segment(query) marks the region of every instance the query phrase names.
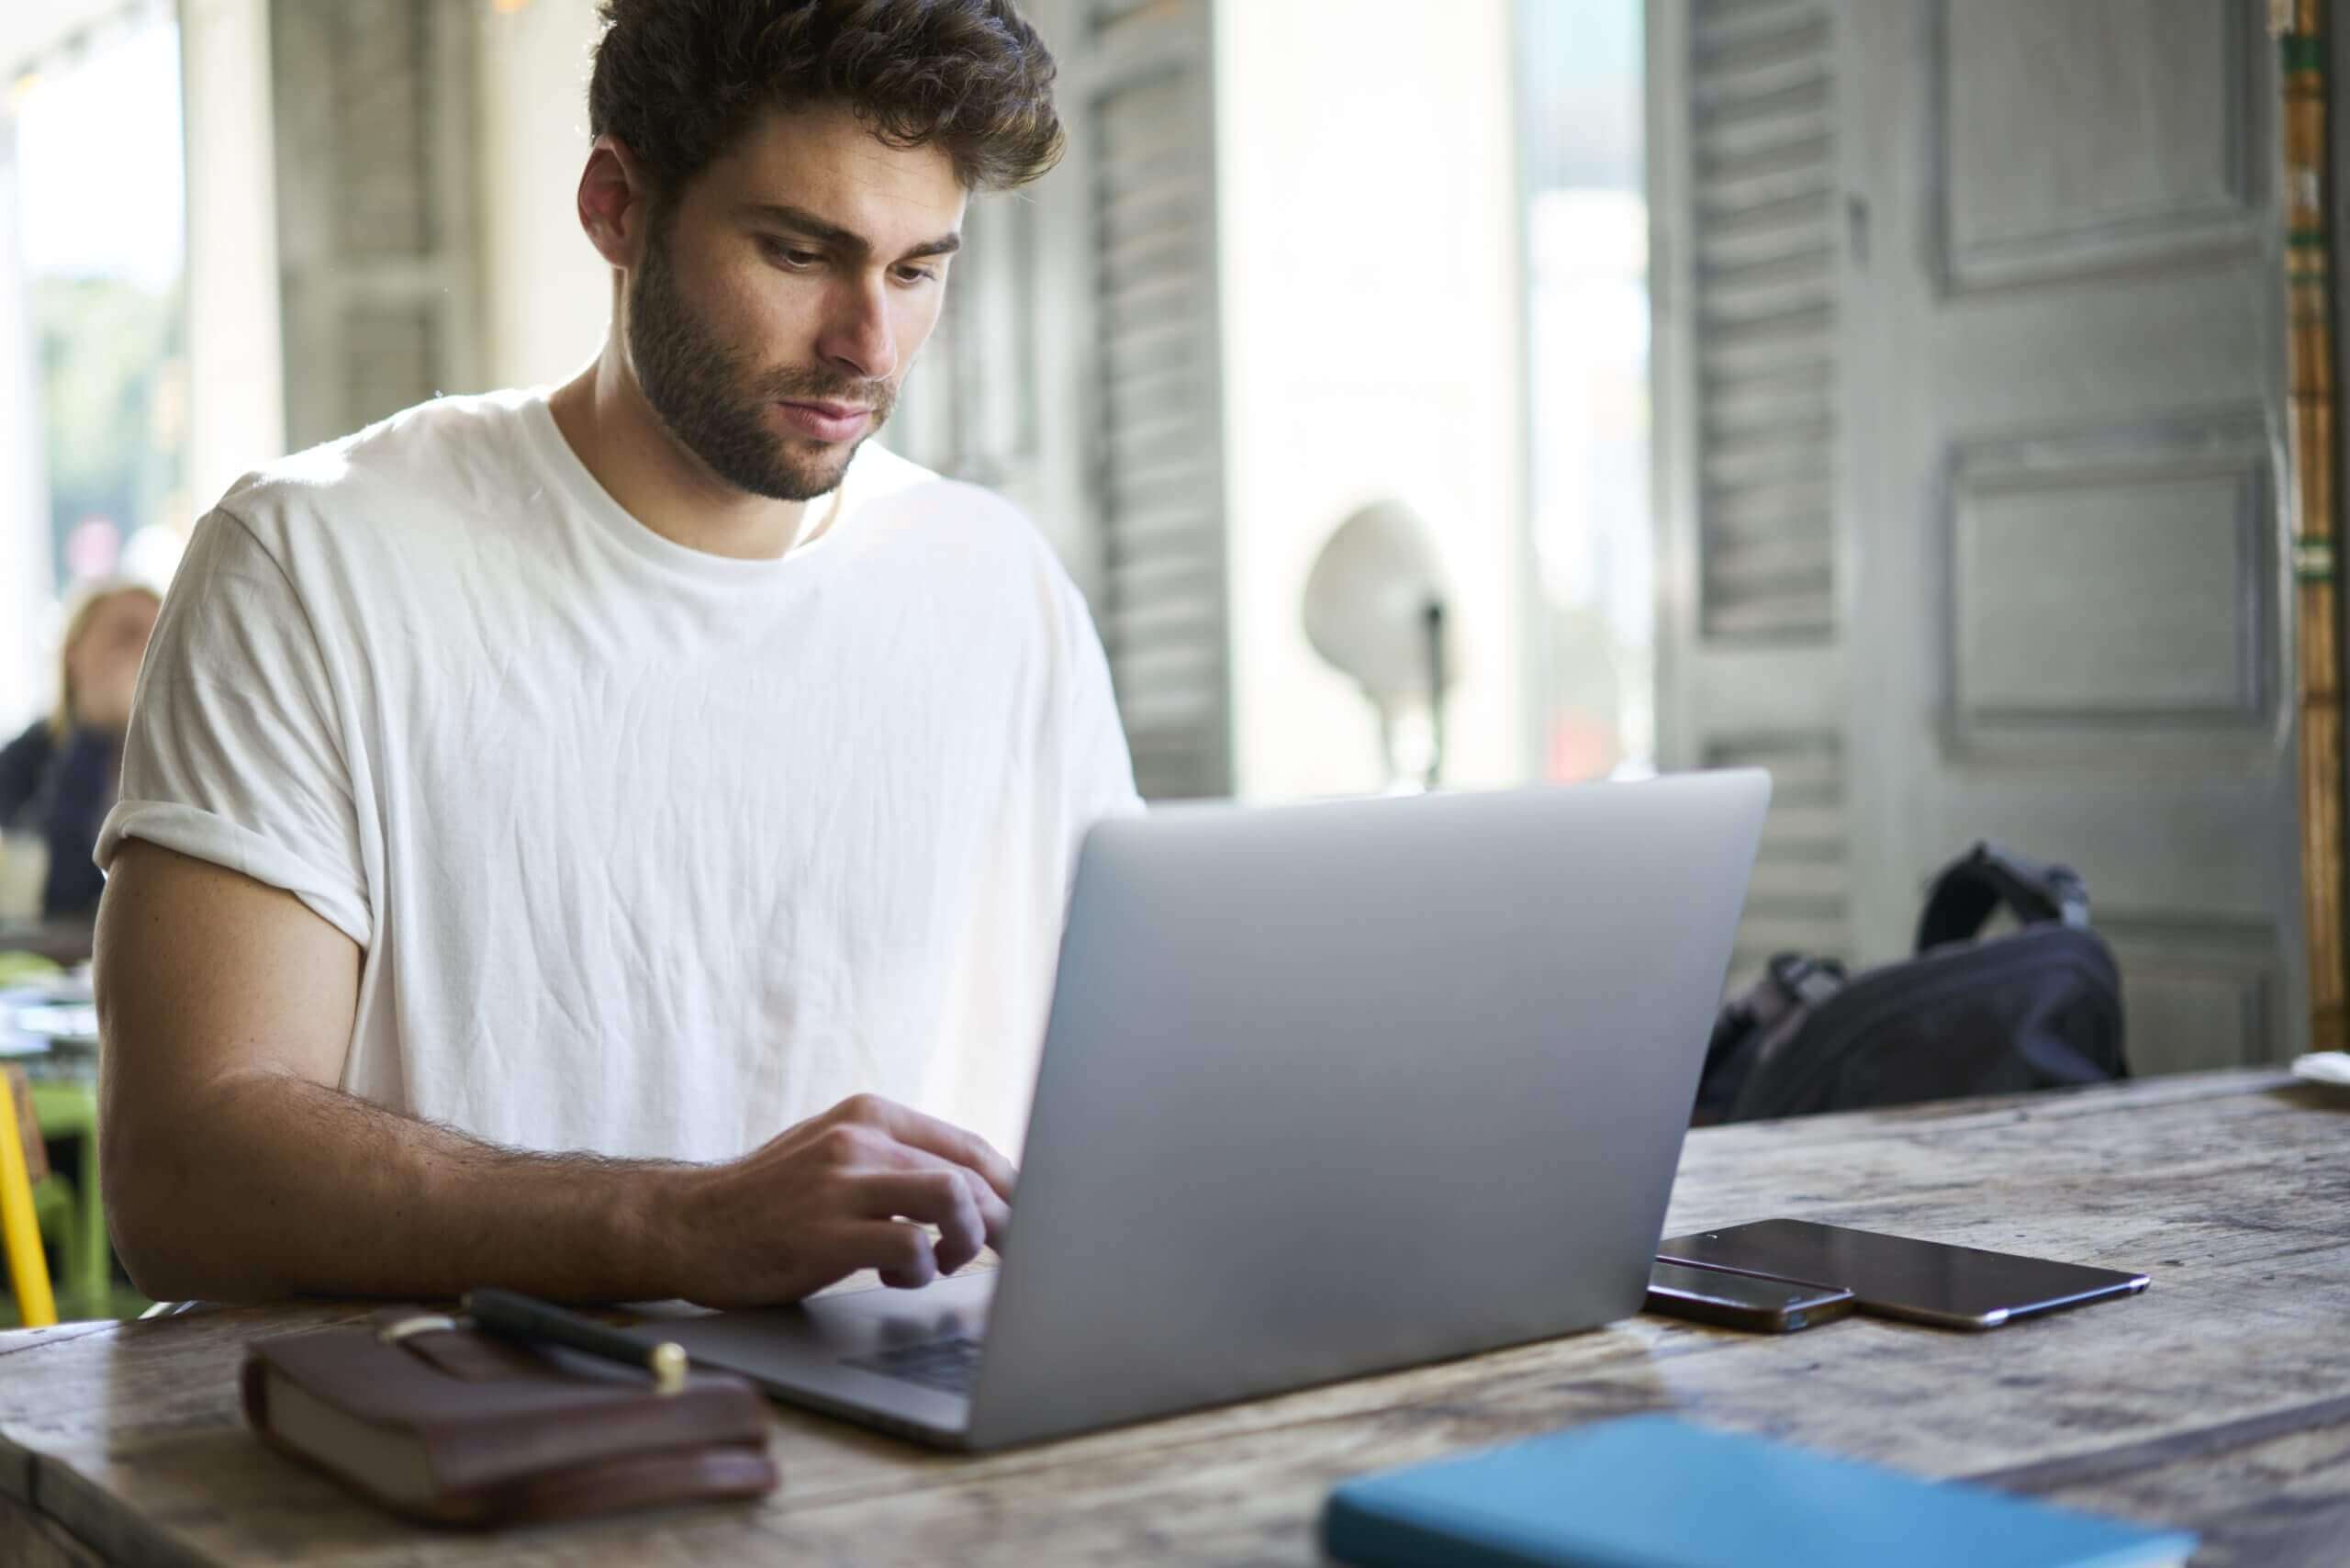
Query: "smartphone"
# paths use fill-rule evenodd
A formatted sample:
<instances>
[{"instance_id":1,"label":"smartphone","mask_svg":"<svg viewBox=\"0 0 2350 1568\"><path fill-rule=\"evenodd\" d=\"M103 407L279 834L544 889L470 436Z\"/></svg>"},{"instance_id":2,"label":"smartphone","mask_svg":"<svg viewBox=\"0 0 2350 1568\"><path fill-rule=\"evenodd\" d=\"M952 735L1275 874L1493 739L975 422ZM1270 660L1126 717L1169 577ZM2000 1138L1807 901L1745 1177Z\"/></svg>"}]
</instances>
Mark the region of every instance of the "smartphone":
<instances>
[{"instance_id":1,"label":"smartphone","mask_svg":"<svg viewBox=\"0 0 2350 1568\"><path fill-rule=\"evenodd\" d=\"M1644 1309L1723 1327L1763 1332L1791 1332L1845 1316L1853 1309L1853 1293L1846 1289L1818 1286L1660 1260L1653 1265Z\"/></svg>"},{"instance_id":2,"label":"smartphone","mask_svg":"<svg viewBox=\"0 0 2350 1568\"><path fill-rule=\"evenodd\" d=\"M1964 1329L1990 1329L2018 1318L2143 1291L2148 1276L1791 1219L1774 1219L1668 1238L1658 1246L1658 1260L1726 1270L1785 1281L1845 1286L1862 1312Z\"/></svg>"}]
</instances>

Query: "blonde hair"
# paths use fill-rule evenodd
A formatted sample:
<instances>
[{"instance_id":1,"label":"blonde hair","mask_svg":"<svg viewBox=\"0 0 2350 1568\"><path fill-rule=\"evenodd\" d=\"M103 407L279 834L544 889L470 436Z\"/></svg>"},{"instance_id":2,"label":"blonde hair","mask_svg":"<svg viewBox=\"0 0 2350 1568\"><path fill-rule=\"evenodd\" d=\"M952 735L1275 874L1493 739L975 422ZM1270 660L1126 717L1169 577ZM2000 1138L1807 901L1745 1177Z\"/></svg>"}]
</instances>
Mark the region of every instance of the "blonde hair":
<instances>
[{"instance_id":1,"label":"blonde hair","mask_svg":"<svg viewBox=\"0 0 2350 1568\"><path fill-rule=\"evenodd\" d=\"M129 577L111 577L93 582L78 589L71 604L58 654L58 702L49 720L53 738L62 742L73 732L75 707L72 670L72 656L101 608L124 595L136 594L149 598L160 610L162 596L150 584Z\"/></svg>"}]
</instances>

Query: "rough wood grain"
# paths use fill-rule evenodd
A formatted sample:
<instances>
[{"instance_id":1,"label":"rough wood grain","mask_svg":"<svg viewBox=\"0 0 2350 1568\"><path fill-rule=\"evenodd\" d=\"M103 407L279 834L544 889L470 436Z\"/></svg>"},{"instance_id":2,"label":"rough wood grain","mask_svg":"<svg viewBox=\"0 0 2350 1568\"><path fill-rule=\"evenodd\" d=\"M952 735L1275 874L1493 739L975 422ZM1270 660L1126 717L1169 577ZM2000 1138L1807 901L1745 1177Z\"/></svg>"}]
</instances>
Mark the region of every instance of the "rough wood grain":
<instances>
[{"instance_id":1,"label":"rough wood grain","mask_svg":"<svg viewBox=\"0 0 2350 1568\"><path fill-rule=\"evenodd\" d=\"M776 1412L773 1443L785 1487L760 1506L685 1509L477 1539L399 1526L252 1442L236 1417L232 1372L248 1337L353 1317L364 1307L337 1303L210 1312L172 1320L0 1335L0 1494L116 1563L336 1563L341 1568L451 1568L462 1564L956 1562L1308 1562L1320 1497L1344 1476L1609 1415L1662 1408L1937 1475L1974 1474L2118 1514L2207 1530L2212 1562L2350 1560L2314 1553L2350 1517L2350 1369L2340 1355L2339 1304L2350 1294L2350 1098L2241 1072L2014 1101L1709 1130L1691 1137L1668 1223L1676 1230L1785 1213L2150 1271L2146 1295L1974 1337L1858 1318L1785 1338L1744 1336L1645 1317L1562 1339L993 1456L941 1456L788 1408Z\"/></svg>"},{"instance_id":2,"label":"rough wood grain","mask_svg":"<svg viewBox=\"0 0 2350 1568\"><path fill-rule=\"evenodd\" d=\"M2068 1467L2049 1473L1994 1475L1994 1483L2062 1505L2119 1514L2164 1514L2192 1519L2205 1540L2194 1561L2199 1568L2338 1568L2350 1559L2350 1421L2336 1414L2332 1420L2306 1430L2278 1432L2240 1442L2185 1442L2166 1457L2121 1468ZM2132 1461L2151 1457L2132 1451Z\"/></svg>"}]
</instances>

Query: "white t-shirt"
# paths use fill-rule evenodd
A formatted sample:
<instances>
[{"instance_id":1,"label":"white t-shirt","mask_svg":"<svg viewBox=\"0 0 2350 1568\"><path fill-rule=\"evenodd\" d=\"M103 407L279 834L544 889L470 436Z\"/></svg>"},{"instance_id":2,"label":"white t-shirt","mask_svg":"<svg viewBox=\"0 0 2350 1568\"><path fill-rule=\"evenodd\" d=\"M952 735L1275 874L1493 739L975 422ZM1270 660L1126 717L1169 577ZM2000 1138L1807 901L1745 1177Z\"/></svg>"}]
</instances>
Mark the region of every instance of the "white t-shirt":
<instances>
[{"instance_id":1,"label":"white t-shirt","mask_svg":"<svg viewBox=\"0 0 2350 1568\"><path fill-rule=\"evenodd\" d=\"M877 1092L965 1124L1017 1154L1078 845L1095 819L1139 808L1101 648L1083 602L1043 538L1013 506L866 444L817 536L773 561L723 559L675 544L635 521L595 482L554 422L543 390L438 400L240 481L197 528L149 649L126 748L122 790L95 851L101 867L133 835L289 890L365 949L344 1090L513 1148L699 1159L732 1158L857 1091Z\"/></svg>"}]
</instances>

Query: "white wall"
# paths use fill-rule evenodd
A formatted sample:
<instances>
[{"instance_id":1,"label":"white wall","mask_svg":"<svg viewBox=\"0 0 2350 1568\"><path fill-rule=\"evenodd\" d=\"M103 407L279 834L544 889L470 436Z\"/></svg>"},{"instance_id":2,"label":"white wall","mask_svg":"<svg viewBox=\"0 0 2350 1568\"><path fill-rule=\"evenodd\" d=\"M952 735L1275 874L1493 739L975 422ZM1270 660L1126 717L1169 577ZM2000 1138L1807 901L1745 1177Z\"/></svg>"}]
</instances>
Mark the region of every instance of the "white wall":
<instances>
[{"instance_id":1,"label":"white wall","mask_svg":"<svg viewBox=\"0 0 2350 1568\"><path fill-rule=\"evenodd\" d=\"M120 8L120 0L13 0L0 9L0 73L10 77L79 30L106 20Z\"/></svg>"},{"instance_id":2,"label":"white wall","mask_svg":"<svg viewBox=\"0 0 2350 1568\"><path fill-rule=\"evenodd\" d=\"M13 119L0 115L0 625L9 629L0 639L0 738L13 738L18 727L54 699L53 678L43 656L43 643L29 629L40 625L49 602L52 568L48 521L49 502L38 383L38 349L21 252Z\"/></svg>"},{"instance_id":3,"label":"white wall","mask_svg":"<svg viewBox=\"0 0 2350 1568\"><path fill-rule=\"evenodd\" d=\"M519 10L477 7L479 183L485 378L492 386L538 385L566 379L594 353L603 340L610 315L610 273L579 229L574 198L589 142L585 89L593 45L600 30L592 0L532 0Z\"/></svg>"},{"instance_id":4,"label":"white wall","mask_svg":"<svg viewBox=\"0 0 2350 1568\"><path fill-rule=\"evenodd\" d=\"M1382 781L1374 718L1357 689L1315 655L1300 629L1299 599L1315 554L1330 530L1361 501L1393 494L1427 518L1446 563L1460 667L1449 706L1449 784L1511 783L1528 775L1519 607L1528 568L1525 530L1518 207L1507 0L1228 0L1216 7L1219 208L1238 788L1244 796L1275 798L1372 790Z\"/></svg>"},{"instance_id":5,"label":"white wall","mask_svg":"<svg viewBox=\"0 0 2350 1568\"><path fill-rule=\"evenodd\" d=\"M189 369L188 493L199 515L240 476L283 454L285 436L273 123L267 0L183 0L181 10L187 229L185 308Z\"/></svg>"}]
</instances>

